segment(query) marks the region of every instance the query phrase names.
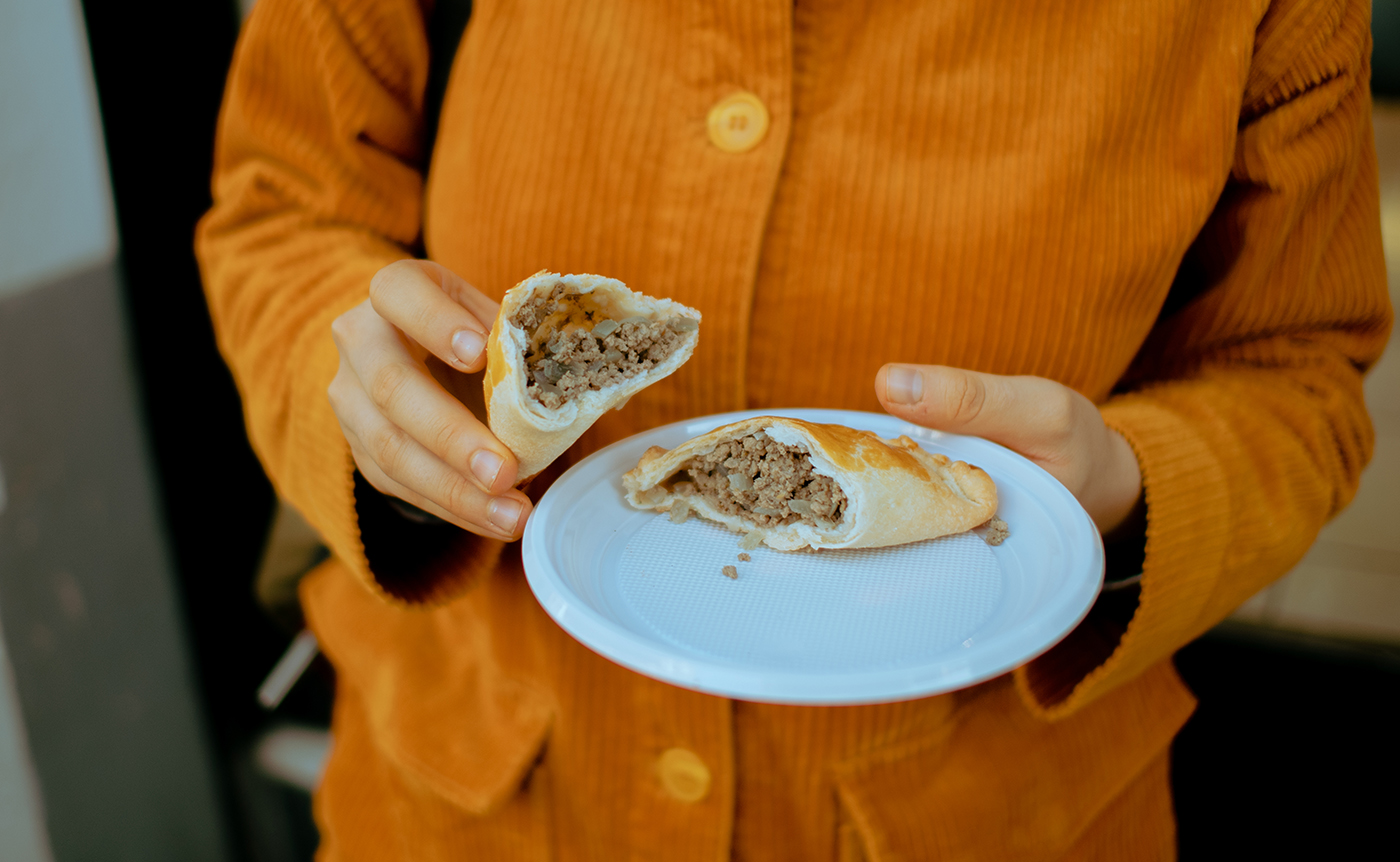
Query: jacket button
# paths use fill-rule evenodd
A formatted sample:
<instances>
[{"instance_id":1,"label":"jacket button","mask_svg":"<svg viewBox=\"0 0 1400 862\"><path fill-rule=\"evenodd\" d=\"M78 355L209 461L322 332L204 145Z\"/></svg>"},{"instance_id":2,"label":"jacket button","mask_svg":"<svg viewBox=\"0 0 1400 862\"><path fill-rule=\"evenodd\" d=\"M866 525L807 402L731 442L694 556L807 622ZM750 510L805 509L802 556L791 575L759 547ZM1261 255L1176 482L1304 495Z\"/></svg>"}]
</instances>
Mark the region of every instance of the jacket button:
<instances>
[{"instance_id":1,"label":"jacket button","mask_svg":"<svg viewBox=\"0 0 1400 862\"><path fill-rule=\"evenodd\" d=\"M765 137L769 126L769 114L761 100L754 94L747 92L738 92L723 99L710 110L708 117L708 132L710 140L718 149L730 153L744 153L756 147Z\"/></svg>"},{"instance_id":2,"label":"jacket button","mask_svg":"<svg viewBox=\"0 0 1400 862\"><path fill-rule=\"evenodd\" d=\"M685 748L671 748L662 753L657 763L657 771L660 782L665 792L674 799L687 803L693 803L702 800L708 793L711 781L710 771L697 754Z\"/></svg>"}]
</instances>

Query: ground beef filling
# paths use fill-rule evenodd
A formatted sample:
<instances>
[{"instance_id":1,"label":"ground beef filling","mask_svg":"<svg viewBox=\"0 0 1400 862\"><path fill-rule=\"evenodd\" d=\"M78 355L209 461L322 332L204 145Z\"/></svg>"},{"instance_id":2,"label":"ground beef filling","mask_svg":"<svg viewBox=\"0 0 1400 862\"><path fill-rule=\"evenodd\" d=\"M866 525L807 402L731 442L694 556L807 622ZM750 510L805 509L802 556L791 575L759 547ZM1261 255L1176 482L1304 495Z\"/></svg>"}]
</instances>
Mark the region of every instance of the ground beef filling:
<instances>
[{"instance_id":1,"label":"ground beef filling","mask_svg":"<svg viewBox=\"0 0 1400 862\"><path fill-rule=\"evenodd\" d=\"M815 473L807 452L799 447L776 442L761 431L737 440L721 443L714 451L688 460L670 482L670 489L681 498L677 503L681 504L688 493L705 497L722 513L739 516L761 527L768 527L801 523L829 528L842 521L847 503L847 496L832 478Z\"/></svg>"},{"instance_id":2,"label":"ground beef filling","mask_svg":"<svg viewBox=\"0 0 1400 862\"><path fill-rule=\"evenodd\" d=\"M586 391L599 390L635 377L668 359L682 345L684 333L698 329L698 321L681 316L657 322L644 317L632 317L617 321L584 307L580 294L560 282L549 293L538 292L511 316L510 323L530 335L525 360L528 377L527 393L548 409L556 409Z\"/></svg>"}]
</instances>

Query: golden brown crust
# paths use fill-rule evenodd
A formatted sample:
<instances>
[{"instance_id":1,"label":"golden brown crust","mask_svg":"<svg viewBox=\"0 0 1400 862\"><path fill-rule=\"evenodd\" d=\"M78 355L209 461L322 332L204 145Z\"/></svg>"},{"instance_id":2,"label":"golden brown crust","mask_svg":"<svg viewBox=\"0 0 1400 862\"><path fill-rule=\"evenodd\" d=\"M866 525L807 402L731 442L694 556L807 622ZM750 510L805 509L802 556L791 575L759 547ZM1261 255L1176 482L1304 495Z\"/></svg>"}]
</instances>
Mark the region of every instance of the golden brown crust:
<instances>
[{"instance_id":1,"label":"golden brown crust","mask_svg":"<svg viewBox=\"0 0 1400 862\"><path fill-rule=\"evenodd\" d=\"M670 450L652 446L623 478L629 503L638 508L668 511L675 496L661 485L690 458L713 450L722 441L738 439L761 430L777 441L801 446L807 450L815 470L836 480L849 499L844 520L830 529L802 523L776 527L759 527L739 516L723 514L701 497L686 498L693 510L736 531L761 533L765 543L777 549L874 547L899 544L962 532L982 524L997 511L995 482L981 468L926 451L907 436L887 441L871 432L780 417L756 417L716 429Z\"/></svg>"}]
</instances>

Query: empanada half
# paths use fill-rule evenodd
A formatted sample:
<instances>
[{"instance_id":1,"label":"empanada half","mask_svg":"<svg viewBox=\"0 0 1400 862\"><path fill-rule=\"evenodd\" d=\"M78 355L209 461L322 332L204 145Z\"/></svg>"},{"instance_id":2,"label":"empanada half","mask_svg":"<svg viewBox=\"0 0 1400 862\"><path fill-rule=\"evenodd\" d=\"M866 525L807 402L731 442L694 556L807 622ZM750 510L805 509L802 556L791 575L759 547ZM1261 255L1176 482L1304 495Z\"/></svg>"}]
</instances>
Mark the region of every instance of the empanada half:
<instances>
[{"instance_id":1,"label":"empanada half","mask_svg":"<svg viewBox=\"0 0 1400 862\"><path fill-rule=\"evenodd\" d=\"M653 446L623 478L627 501L636 508L671 512L676 521L689 511L748 535L745 546L756 547L758 538L774 549L879 547L906 543L962 532L983 524L997 512L997 488L981 468L926 451L905 435L888 441L871 432L780 417L756 417L719 428L670 450Z\"/></svg>"},{"instance_id":2,"label":"empanada half","mask_svg":"<svg viewBox=\"0 0 1400 862\"><path fill-rule=\"evenodd\" d=\"M491 432L517 456L521 481L538 474L575 442L600 416L649 385L670 375L690 358L698 342L700 312L670 300L652 298L633 291L617 280L594 275L563 275L541 271L506 292L488 341L484 391Z\"/></svg>"}]
</instances>

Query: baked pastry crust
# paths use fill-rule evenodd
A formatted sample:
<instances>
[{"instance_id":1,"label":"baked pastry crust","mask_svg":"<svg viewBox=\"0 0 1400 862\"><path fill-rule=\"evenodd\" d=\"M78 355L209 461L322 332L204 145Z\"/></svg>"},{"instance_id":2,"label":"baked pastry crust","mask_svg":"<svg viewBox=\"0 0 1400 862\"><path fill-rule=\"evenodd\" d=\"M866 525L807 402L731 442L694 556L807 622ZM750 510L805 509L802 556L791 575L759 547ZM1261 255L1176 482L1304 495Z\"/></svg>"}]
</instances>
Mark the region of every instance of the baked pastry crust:
<instances>
[{"instance_id":1,"label":"baked pastry crust","mask_svg":"<svg viewBox=\"0 0 1400 862\"><path fill-rule=\"evenodd\" d=\"M765 527L738 515L726 514L698 493L683 495L691 510L736 532L758 533L766 545L779 550L879 547L902 544L962 532L981 525L997 513L997 487L985 470L926 451L905 435L888 441L873 433L836 425L818 424L782 417L756 417L721 427L670 450L653 446L622 479L628 502L636 508L668 512L679 496L664 484L692 457L709 453L724 441L737 440L762 430L774 441L806 448L815 473L833 478L847 496L844 518L832 526L801 522Z\"/></svg>"},{"instance_id":2,"label":"baked pastry crust","mask_svg":"<svg viewBox=\"0 0 1400 862\"><path fill-rule=\"evenodd\" d=\"M681 344L670 356L650 369L619 383L581 393L557 408L550 409L526 393L529 380L525 354L532 334L511 323L513 315L539 292L547 293L561 282L586 298L583 305L617 321L638 315L659 321L679 316L700 322L700 312L668 299L657 299L629 290L621 281L596 275L563 275L542 271L517 284L506 293L488 339L484 392L490 431L516 455L521 483L545 469L584 433L606 411L619 406L637 392L673 373L691 357L698 342L698 330L680 333Z\"/></svg>"}]
</instances>

